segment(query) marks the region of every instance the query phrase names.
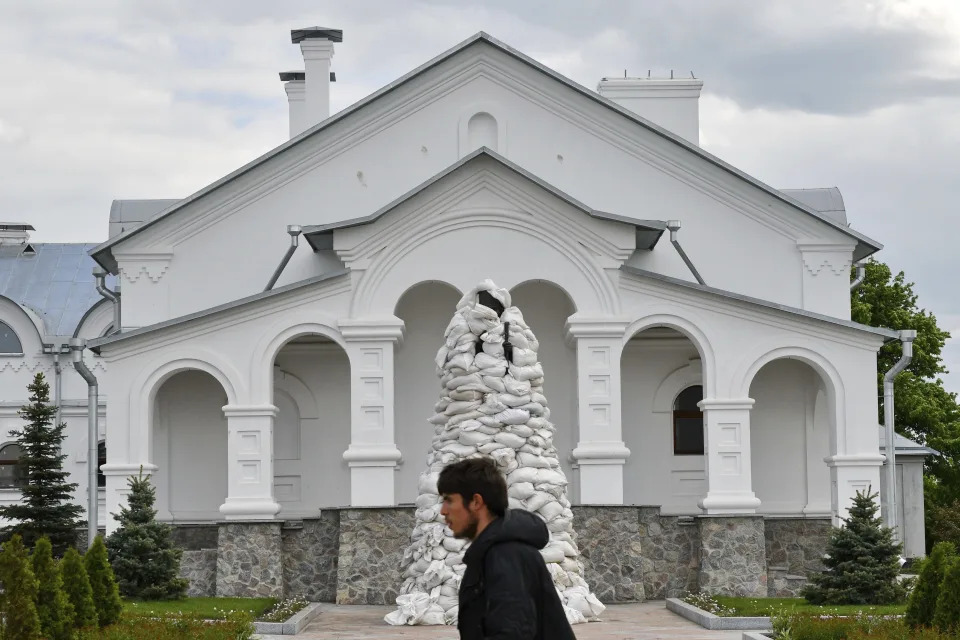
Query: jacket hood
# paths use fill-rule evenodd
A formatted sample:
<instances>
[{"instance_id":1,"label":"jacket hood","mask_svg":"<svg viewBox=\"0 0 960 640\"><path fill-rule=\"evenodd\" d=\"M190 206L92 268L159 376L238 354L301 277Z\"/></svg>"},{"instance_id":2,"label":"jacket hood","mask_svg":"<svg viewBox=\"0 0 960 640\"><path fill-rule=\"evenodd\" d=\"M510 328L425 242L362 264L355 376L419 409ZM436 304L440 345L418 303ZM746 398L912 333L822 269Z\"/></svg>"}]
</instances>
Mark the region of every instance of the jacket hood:
<instances>
[{"instance_id":1,"label":"jacket hood","mask_svg":"<svg viewBox=\"0 0 960 640\"><path fill-rule=\"evenodd\" d=\"M539 516L524 510L508 509L504 516L493 521L471 544L464 557L464 562L469 562L476 556L482 557L491 546L505 542L521 542L529 545L539 550L545 547L549 541L549 532L545 523Z\"/></svg>"}]
</instances>

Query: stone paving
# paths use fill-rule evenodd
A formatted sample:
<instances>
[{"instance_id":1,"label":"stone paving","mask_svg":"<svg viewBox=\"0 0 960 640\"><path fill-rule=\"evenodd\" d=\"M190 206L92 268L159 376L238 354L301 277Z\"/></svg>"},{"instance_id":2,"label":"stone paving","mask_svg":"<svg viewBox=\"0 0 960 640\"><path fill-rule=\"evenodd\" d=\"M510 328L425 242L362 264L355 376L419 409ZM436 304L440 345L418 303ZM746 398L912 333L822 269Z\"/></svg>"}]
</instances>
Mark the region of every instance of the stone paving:
<instances>
[{"instance_id":1,"label":"stone paving","mask_svg":"<svg viewBox=\"0 0 960 640\"><path fill-rule=\"evenodd\" d=\"M667 610L664 601L651 601L639 604L609 605L600 622L577 625L574 629L578 640L678 639L683 640L741 640L742 631L709 631ZM391 638L459 640L457 629L450 627L392 627L383 622L383 617L394 607L359 605L338 605L324 604L322 613L303 631L295 637L306 640L371 640ZM261 636L262 640L280 640L293 636Z\"/></svg>"}]
</instances>

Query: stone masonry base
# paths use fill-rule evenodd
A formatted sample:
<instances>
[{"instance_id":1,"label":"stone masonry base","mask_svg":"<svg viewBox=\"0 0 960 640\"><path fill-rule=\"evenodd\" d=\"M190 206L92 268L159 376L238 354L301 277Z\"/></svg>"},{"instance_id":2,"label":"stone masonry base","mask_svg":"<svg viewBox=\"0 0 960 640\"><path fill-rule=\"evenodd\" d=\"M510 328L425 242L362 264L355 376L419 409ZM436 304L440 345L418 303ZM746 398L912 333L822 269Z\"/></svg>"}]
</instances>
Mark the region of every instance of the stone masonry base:
<instances>
[{"instance_id":1,"label":"stone masonry base","mask_svg":"<svg viewBox=\"0 0 960 640\"><path fill-rule=\"evenodd\" d=\"M574 525L588 583L603 603L612 604L675 597L700 589L709 593L752 596L788 596L797 594L811 572L823 570L822 559L831 529L830 518L662 516L658 507L618 506L575 506ZM303 597L311 601L357 604L393 605L402 582L399 565L415 521L413 507L327 509L316 518L293 521L176 525L174 539L184 550L180 574L191 580L190 596L234 596Z\"/></svg>"}]
</instances>

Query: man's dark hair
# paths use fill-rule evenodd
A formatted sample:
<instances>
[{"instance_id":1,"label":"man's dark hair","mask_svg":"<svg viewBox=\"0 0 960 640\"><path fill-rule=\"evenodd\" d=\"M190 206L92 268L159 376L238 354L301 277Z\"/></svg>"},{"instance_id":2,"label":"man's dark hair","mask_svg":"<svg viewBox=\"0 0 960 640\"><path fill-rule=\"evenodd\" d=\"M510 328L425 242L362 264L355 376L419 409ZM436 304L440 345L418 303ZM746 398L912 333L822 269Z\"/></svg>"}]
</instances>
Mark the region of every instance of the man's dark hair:
<instances>
[{"instance_id":1,"label":"man's dark hair","mask_svg":"<svg viewBox=\"0 0 960 640\"><path fill-rule=\"evenodd\" d=\"M474 494L479 494L490 511L498 517L502 517L506 511L508 503L506 481L498 469L494 460L484 457L477 457L463 460L446 466L439 475L437 487L441 495L461 494L465 506L471 500Z\"/></svg>"}]
</instances>

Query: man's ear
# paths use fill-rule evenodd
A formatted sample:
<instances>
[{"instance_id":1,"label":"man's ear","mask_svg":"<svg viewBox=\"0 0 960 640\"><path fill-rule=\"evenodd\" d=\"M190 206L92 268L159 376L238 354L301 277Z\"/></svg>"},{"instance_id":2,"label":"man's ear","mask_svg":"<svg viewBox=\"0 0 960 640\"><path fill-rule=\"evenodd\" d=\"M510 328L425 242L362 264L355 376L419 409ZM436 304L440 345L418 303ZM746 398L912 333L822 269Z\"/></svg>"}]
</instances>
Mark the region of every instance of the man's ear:
<instances>
[{"instance_id":1,"label":"man's ear","mask_svg":"<svg viewBox=\"0 0 960 640\"><path fill-rule=\"evenodd\" d=\"M483 497L478 493L474 493L471 498L467 506L469 511L475 512L479 511L485 507L485 503Z\"/></svg>"}]
</instances>

